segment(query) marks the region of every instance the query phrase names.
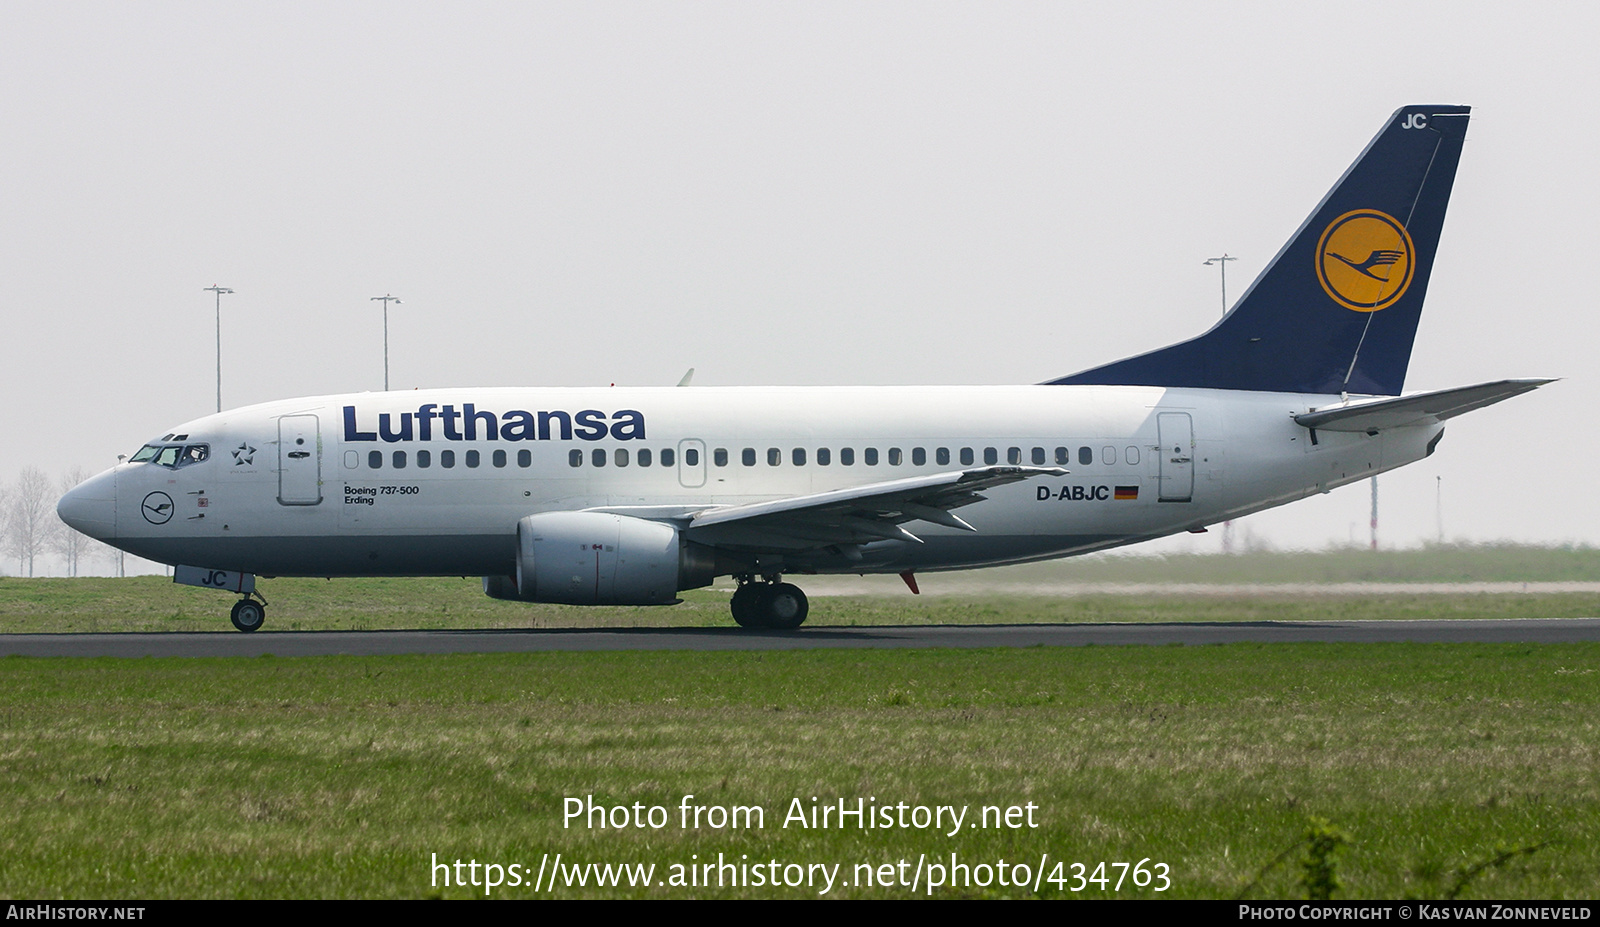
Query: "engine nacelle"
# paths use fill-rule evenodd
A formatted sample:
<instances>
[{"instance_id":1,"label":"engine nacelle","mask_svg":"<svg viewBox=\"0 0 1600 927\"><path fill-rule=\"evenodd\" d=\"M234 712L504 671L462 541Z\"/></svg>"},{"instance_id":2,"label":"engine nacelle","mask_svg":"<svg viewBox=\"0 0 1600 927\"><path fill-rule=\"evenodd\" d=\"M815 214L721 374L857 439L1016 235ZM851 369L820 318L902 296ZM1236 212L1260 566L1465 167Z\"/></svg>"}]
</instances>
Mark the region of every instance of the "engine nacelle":
<instances>
[{"instance_id":1,"label":"engine nacelle","mask_svg":"<svg viewBox=\"0 0 1600 927\"><path fill-rule=\"evenodd\" d=\"M676 527L635 517L596 512L552 512L528 516L518 521L516 574L510 577L484 577L484 593L492 598L537 602L588 605L661 605L677 603L677 591L708 585L715 576L714 554L709 548L683 541Z\"/></svg>"}]
</instances>

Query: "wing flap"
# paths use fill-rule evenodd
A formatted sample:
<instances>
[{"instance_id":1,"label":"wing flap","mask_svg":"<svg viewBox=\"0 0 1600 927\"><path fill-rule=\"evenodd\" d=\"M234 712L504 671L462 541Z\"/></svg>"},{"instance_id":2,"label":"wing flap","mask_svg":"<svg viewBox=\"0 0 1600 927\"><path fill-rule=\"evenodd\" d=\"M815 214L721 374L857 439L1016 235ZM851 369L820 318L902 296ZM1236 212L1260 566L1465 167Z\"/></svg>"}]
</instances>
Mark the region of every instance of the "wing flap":
<instances>
[{"instance_id":1,"label":"wing flap","mask_svg":"<svg viewBox=\"0 0 1600 927\"><path fill-rule=\"evenodd\" d=\"M855 544L879 540L899 540L921 544L921 539L900 525L907 522L924 521L970 531L974 528L949 510L982 500L981 490L1045 475L1066 475L1069 471L1057 467L995 466L927 475L769 501L711 508L693 514L684 528L690 538L704 537L720 544L737 544L746 536L753 544L758 535L764 545L783 538L789 547L817 547L832 544Z\"/></svg>"}]
</instances>

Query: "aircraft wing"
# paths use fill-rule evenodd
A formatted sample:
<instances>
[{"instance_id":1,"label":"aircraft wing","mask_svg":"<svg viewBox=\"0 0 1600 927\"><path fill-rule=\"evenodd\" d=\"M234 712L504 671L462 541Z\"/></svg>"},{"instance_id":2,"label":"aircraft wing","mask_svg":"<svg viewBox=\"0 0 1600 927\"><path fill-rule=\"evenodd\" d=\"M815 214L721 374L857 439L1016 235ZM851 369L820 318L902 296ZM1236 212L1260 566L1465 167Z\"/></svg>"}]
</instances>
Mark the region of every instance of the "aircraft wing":
<instances>
[{"instance_id":1,"label":"aircraft wing","mask_svg":"<svg viewBox=\"0 0 1600 927\"><path fill-rule=\"evenodd\" d=\"M1070 471L1059 468L1016 466L992 466L902 479L757 503L712 507L691 514L683 528L688 539L722 546L796 550L843 544L860 544L883 540L922 541L901 524L920 520L968 531L977 530L950 510L982 500L981 490L1044 475L1064 475Z\"/></svg>"},{"instance_id":2,"label":"aircraft wing","mask_svg":"<svg viewBox=\"0 0 1600 927\"><path fill-rule=\"evenodd\" d=\"M1555 381L1547 378L1505 380L1405 396L1360 402L1301 413L1295 416L1296 423L1311 429L1352 432L1373 432L1409 425L1442 421L1507 399Z\"/></svg>"}]
</instances>

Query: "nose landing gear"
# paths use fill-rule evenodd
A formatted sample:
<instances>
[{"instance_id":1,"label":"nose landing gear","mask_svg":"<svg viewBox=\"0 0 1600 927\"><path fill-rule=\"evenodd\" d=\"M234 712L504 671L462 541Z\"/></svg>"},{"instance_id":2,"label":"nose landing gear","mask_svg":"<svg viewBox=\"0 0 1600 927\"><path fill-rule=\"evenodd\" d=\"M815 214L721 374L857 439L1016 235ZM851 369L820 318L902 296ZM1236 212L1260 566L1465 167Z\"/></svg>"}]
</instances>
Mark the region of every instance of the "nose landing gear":
<instances>
[{"instance_id":1,"label":"nose landing gear","mask_svg":"<svg viewBox=\"0 0 1600 927\"><path fill-rule=\"evenodd\" d=\"M754 629L793 630L797 628L805 621L809 610L808 601L803 591L793 584L779 582L776 574L757 580L747 574L737 577L739 584L730 601L730 608L735 621L742 627Z\"/></svg>"},{"instance_id":2,"label":"nose landing gear","mask_svg":"<svg viewBox=\"0 0 1600 927\"><path fill-rule=\"evenodd\" d=\"M247 597L237 602L232 608L230 617L233 624L239 631L249 633L257 630L264 624L266 603L263 597L259 602L254 598Z\"/></svg>"}]
</instances>

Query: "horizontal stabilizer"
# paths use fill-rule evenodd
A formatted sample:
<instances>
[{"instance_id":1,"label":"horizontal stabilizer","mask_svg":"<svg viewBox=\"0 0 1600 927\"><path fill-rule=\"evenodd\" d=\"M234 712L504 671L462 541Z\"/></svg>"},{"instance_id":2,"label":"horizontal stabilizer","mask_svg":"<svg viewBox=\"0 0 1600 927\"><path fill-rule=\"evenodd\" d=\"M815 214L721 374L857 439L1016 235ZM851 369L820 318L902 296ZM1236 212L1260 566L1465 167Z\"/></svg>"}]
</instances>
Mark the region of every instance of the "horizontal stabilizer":
<instances>
[{"instance_id":1,"label":"horizontal stabilizer","mask_svg":"<svg viewBox=\"0 0 1600 927\"><path fill-rule=\"evenodd\" d=\"M1294 416L1297 423L1310 429L1350 432L1373 432L1412 425L1443 421L1535 389L1555 380L1546 378L1506 380L1398 397L1356 403L1307 412Z\"/></svg>"}]
</instances>

